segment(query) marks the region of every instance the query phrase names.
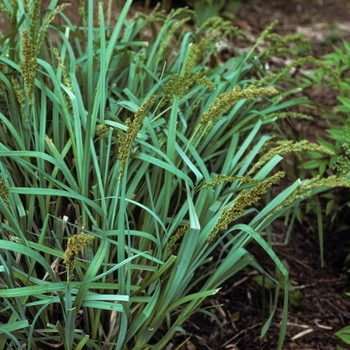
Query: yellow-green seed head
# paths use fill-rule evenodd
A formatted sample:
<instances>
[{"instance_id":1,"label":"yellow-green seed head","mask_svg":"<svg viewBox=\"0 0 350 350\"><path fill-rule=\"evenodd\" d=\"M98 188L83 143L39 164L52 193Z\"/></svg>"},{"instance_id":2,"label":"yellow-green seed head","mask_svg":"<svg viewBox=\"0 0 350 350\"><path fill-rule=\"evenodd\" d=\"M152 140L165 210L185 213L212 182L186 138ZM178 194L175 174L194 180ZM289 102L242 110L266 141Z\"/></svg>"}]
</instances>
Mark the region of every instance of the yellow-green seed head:
<instances>
[{"instance_id":1,"label":"yellow-green seed head","mask_svg":"<svg viewBox=\"0 0 350 350\"><path fill-rule=\"evenodd\" d=\"M74 266L74 260L75 258L81 250L83 248L94 240L95 237L84 233L82 234L78 234L73 236L68 239L68 242L66 250L64 253L64 263L69 271L73 271L72 270Z\"/></svg>"},{"instance_id":2,"label":"yellow-green seed head","mask_svg":"<svg viewBox=\"0 0 350 350\"><path fill-rule=\"evenodd\" d=\"M2 178L0 178L0 196L8 207L9 207L8 192L9 194L8 187L6 185L5 180Z\"/></svg>"}]
</instances>

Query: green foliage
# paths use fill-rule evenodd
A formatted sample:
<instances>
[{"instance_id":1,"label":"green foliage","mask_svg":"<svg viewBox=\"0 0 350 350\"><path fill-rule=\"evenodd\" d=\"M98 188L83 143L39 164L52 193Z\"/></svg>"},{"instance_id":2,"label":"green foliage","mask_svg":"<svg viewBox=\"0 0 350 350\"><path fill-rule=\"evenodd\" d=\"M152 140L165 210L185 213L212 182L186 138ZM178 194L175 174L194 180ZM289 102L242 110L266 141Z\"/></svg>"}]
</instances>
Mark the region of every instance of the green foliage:
<instances>
[{"instance_id":1,"label":"green foliage","mask_svg":"<svg viewBox=\"0 0 350 350\"><path fill-rule=\"evenodd\" d=\"M350 343L350 326L346 326L335 333L335 335L339 337L345 344L349 345ZM350 296L350 293L345 293L349 296ZM343 349L339 347L337 347L340 349Z\"/></svg>"},{"instance_id":2,"label":"green foliage","mask_svg":"<svg viewBox=\"0 0 350 350\"><path fill-rule=\"evenodd\" d=\"M307 115L290 111L279 113L273 113L265 115L265 121L276 126L276 138L281 141L272 140L269 144L274 147L263 155L254 169L275 153L280 154L288 154L289 161L283 164L285 170L290 178L295 179L299 178L304 179L311 175L315 178L332 173L342 176L346 175L347 158L346 143L343 138L347 130L349 122L341 121L342 126L338 128L339 111L335 117L328 116L332 139L326 140L316 135L318 145L309 143L304 140L299 141L302 137L299 129L295 128L293 119L310 119L311 117ZM316 59L312 56L298 57L298 51L295 47L303 48L303 52L308 52L307 42L300 42L298 38L292 36L279 41L278 46L273 42L279 37L269 33L274 23L265 30L263 35L273 48L267 47L260 54L259 58L263 61L272 54L282 57L295 57L284 69L277 69L268 75L263 76L259 81L260 84L272 83L284 86L288 86L289 90L281 94L281 98L286 98L304 88L315 88L320 86L324 88L327 84L338 91L344 87L342 80L335 66L325 59ZM307 202L307 206L295 207L286 214L285 221L289 226L285 241L287 244L295 221L303 222L304 215L311 212L316 215L320 251L321 265L324 266L323 245L323 230L324 212L331 215L332 219L326 222L334 222L341 217L339 207L335 198L330 192L323 195L311 197ZM297 101L310 109L315 108L322 111L326 117L325 106L306 100ZM306 72L312 72L300 77L297 73L296 77L292 77L290 73L292 68L302 68ZM286 139L286 126L291 129L294 142ZM339 156L339 147L337 139L342 139L343 155ZM348 181L339 180L339 187ZM285 50L279 45L283 43L287 46ZM292 107L292 102L286 108ZM302 123L297 120L298 124Z\"/></svg>"},{"instance_id":3,"label":"green foliage","mask_svg":"<svg viewBox=\"0 0 350 350\"><path fill-rule=\"evenodd\" d=\"M350 343L350 326L347 326L336 332L335 335L336 335L345 343L349 345Z\"/></svg>"},{"instance_id":4,"label":"green foliage","mask_svg":"<svg viewBox=\"0 0 350 350\"><path fill-rule=\"evenodd\" d=\"M186 2L189 6L193 8L199 20L199 23L202 24L206 22L212 17L217 17L224 13L224 10L227 6L229 2L228 0L186 0ZM234 17L233 14L232 17Z\"/></svg>"},{"instance_id":5,"label":"green foliage","mask_svg":"<svg viewBox=\"0 0 350 350\"><path fill-rule=\"evenodd\" d=\"M327 122L328 126L327 133L327 138L317 137L319 144L333 152L333 155L327 156L311 153L311 159L303 164L304 169L308 170L314 177L318 174L322 176L327 170L331 171L339 176L343 176L349 179L350 173L350 121L349 117L350 107L350 79L348 75L350 67L349 57L350 51L350 44L343 40L343 48L334 47L334 52L324 56L320 68L307 75L303 82L304 87L315 87L322 86L337 91L337 97L341 104L333 108L333 111L327 113ZM339 200L339 198L347 198L336 194L332 195L331 193L322 196L322 201L327 200L326 211L326 215L330 217L328 221L334 225L342 218L341 209L349 206L348 200Z\"/></svg>"},{"instance_id":6,"label":"green foliage","mask_svg":"<svg viewBox=\"0 0 350 350\"><path fill-rule=\"evenodd\" d=\"M178 26L178 19L190 19L188 9L152 15L153 22L138 15L133 19L126 19L132 0L127 0L114 27L106 23L101 3L98 8L99 26L93 28L93 1L89 0L82 22L90 25L76 27L67 20L67 28L50 26L52 14L59 15L62 9L52 0L49 18L41 24L37 11L39 1L34 1L34 10L27 11L20 1L16 9L7 2L4 16L10 17L12 30L1 43L0 74L0 216L0 298L1 302L0 349L12 347L34 349L62 346L66 349L164 349L176 332L185 333L184 322L199 310L203 300L216 293L225 281L247 266L253 267L276 284L270 315L262 329L262 336L267 332L276 308L282 281L288 283L288 271L261 234L277 218L306 198L335 185L345 185L337 178L314 178L307 181L296 180L270 200L265 196L285 173L275 170L286 150L284 144L272 151L259 163L258 158L270 138L264 126L272 123L270 115L306 101L298 98L283 101L283 89L255 79L257 70L264 74L264 68L252 51L230 59L222 65L211 65L211 59L216 53L215 43ZM276 265L280 277L278 282L264 270L245 247L252 240L257 241ZM288 288L283 288L284 298L281 332L278 349L282 349L287 324ZM146 26L155 29L154 21L162 20L162 28L150 40L143 36ZM311 144L297 143L289 146L297 152L318 147ZM208 25L203 26L209 34L219 30ZM221 36L227 35L226 27L221 27ZM167 50L171 41L172 51Z\"/></svg>"},{"instance_id":7,"label":"green foliage","mask_svg":"<svg viewBox=\"0 0 350 350\"><path fill-rule=\"evenodd\" d=\"M323 145L332 151L334 155L331 159L331 168L336 171L339 175L347 175L350 171L348 160L350 136L349 122L350 100L348 100L350 91L350 80L347 74L350 68L349 58L350 48L349 43L343 41L343 49L334 47L334 52L323 57L323 63L319 69L314 70L312 74L307 75L307 79L304 79L304 86L311 86L315 87L322 86L326 86L338 92L338 100L342 103L334 109L333 113L328 116L329 121L328 124L329 129L327 131L329 137L328 140L318 137L318 141ZM307 169L314 169L313 164L307 164ZM322 170L325 170L323 166Z\"/></svg>"}]
</instances>

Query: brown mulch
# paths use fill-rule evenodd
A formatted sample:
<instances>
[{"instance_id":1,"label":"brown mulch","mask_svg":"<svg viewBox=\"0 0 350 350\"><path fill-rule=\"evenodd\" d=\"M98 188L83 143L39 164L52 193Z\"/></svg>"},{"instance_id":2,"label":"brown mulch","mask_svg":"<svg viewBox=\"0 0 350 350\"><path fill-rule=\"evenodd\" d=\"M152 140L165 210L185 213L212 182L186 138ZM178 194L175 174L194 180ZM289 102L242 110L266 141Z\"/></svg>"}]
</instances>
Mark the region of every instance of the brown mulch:
<instances>
[{"instance_id":1,"label":"brown mulch","mask_svg":"<svg viewBox=\"0 0 350 350\"><path fill-rule=\"evenodd\" d=\"M332 45L336 45L343 39L350 40L350 25L349 21L350 11L350 2L339 0L312 0L308 1L288 0L250 0L248 1L243 1L243 5L239 7L235 14L238 18L238 23L244 30L259 35L273 20L279 20L274 30L282 35L302 33L311 40L314 51L314 55L317 57L332 51Z\"/></svg>"}]
</instances>

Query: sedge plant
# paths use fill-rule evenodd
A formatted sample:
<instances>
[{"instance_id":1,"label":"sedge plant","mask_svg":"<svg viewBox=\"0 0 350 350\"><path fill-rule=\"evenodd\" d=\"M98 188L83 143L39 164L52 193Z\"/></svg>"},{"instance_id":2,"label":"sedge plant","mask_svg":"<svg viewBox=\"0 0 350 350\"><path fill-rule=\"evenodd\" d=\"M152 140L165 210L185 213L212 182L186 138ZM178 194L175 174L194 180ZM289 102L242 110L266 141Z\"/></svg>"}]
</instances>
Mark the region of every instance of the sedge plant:
<instances>
[{"instance_id":1,"label":"sedge plant","mask_svg":"<svg viewBox=\"0 0 350 350\"><path fill-rule=\"evenodd\" d=\"M270 122L266 115L286 108L277 89L271 84L255 81L258 64L252 52L233 57L224 64L211 66L210 59L215 53L215 39L225 30L215 31L210 26L191 31L181 29L179 25L195 15L187 10L172 11L168 16L154 12L147 20L141 14L131 19L127 15L133 1L127 0L114 25L106 21L102 3L94 14L92 0L87 3L85 26L75 27L63 14L67 7L52 0L42 21L39 15L39 2L5 1L1 9L12 29L1 38L0 77L0 216L0 349L20 348L35 349L164 349L176 333L185 333L184 323L196 312L211 313L201 308L202 301L216 293L225 281L249 265L276 283L269 316L262 328L262 337L267 332L277 306L279 291L284 291L282 323L278 349L282 349L287 323L288 297L288 271L260 234L278 217L307 197L340 183L337 178L297 180L262 205L260 201L285 174L275 168L283 158L278 148L259 160L258 155L270 137L262 128ZM278 281L266 273L245 247L252 240L258 241L280 272ZM147 28L153 27L155 20L163 23L157 35L146 41ZM58 26L53 24L54 17L61 16L68 25ZM198 32L207 29L208 35L205 39ZM98 16L98 25L92 25L94 16Z\"/></svg>"}]
</instances>

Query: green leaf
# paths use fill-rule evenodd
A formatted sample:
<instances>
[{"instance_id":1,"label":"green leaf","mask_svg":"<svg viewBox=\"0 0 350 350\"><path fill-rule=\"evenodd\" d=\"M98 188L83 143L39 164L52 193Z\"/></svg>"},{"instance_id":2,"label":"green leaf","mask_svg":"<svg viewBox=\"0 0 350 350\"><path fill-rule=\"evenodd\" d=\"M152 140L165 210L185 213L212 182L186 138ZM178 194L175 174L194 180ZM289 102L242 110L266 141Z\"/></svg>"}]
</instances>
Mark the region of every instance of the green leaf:
<instances>
[{"instance_id":1,"label":"green leaf","mask_svg":"<svg viewBox=\"0 0 350 350\"><path fill-rule=\"evenodd\" d=\"M343 328L335 333L336 337L337 336L343 341L347 344L350 344L350 326L347 326Z\"/></svg>"}]
</instances>

